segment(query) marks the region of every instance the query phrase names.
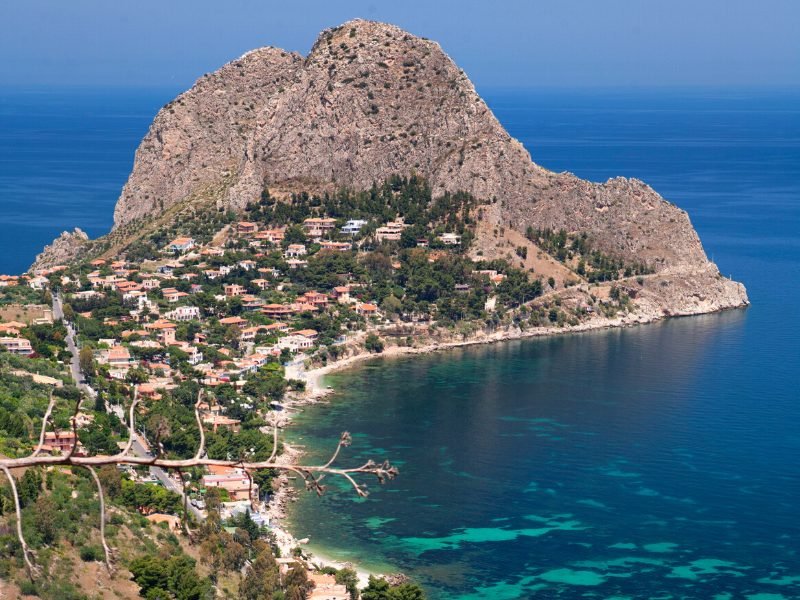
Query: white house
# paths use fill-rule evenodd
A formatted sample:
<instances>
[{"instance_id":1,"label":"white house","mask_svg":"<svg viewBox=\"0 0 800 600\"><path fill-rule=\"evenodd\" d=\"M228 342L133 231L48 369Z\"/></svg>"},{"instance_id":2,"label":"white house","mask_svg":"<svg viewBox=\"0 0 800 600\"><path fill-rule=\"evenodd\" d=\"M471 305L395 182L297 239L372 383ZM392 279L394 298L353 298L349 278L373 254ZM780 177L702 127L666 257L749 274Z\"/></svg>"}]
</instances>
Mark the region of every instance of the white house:
<instances>
[{"instance_id":1,"label":"white house","mask_svg":"<svg viewBox=\"0 0 800 600\"><path fill-rule=\"evenodd\" d=\"M457 234L453 233L444 233L440 235L440 239L444 244L449 245L459 245L461 242L461 236Z\"/></svg>"},{"instance_id":2,"label":"white house","mask_svg":"<svg viewBox=\"0 0 800 600\"><path fill-rule=\"evenodd\" d=\"M181 306L163 315L165 318L174 321L183 321L196 320L200 319L200 308L193 306Z\"/></svg>"},{"instance_id":3,"label":"white house","mask_svg":"<svg viewBox=\"0 0 800 600\"><path fill-rule=\"evenodd\" d=\"M168 250L174 252L178 252L182 253L187 251L191 249L195 246L195 242L193 238L189 237L180 237L173 240L168 246Z\"/></svg>"},{"instance_id":4,"label":"white house","mask_svg":"<svg viewBox=\"0 0 800 600\"><path fill-rule=\"evenodd\" d=\"M341 233L349 235L355 235L367 224L367 220L354 219L352 220L348 220L346 224L341 228Z\"/></svg>"},{"instance_id":5,"label":"white house","mask_svg":"<svg viewBox=\"0 0 800 600\"><path fill-rule=\"evenodd\" d=\"M302 335L289 335L281 338L278 342L277 346L280 348L287 348L292 351L302 350L311 348L314 341Z\"/></svg>"}]
</instances>

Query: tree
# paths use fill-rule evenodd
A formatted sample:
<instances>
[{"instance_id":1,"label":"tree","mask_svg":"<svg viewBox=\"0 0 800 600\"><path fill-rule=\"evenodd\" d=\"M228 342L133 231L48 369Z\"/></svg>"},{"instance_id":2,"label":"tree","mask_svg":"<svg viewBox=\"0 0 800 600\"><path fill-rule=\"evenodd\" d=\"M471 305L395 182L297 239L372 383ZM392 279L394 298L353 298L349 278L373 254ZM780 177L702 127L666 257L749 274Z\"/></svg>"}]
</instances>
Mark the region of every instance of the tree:
<instances>
[{"instance_id":1,"label":"tree","mask_svg":"<svg viewBox=\"0 0 800 600\"><path fill-rule=\"evenodd\" d=\"M34 528L41 538L43 544L51 544L57 537L57 526L56 522L57 508L53 500L48 496L42 496L37 499L34 506Z\"/></svg>"},{"instance_id":2,"label":"tree","mask_svg":"<svg viewBox=\"0 0 800 600\"><path fill-rule=\"evenodd\" d=\"M130 383L138 384L147 382L149 378L149 374L143 368L139 367L136 367L129 369L129 370L125 379Z\"/></svg>"},{"instance_id":3,"label":"tree","mask_svg":"<svg viewBox=\"0 0 800 600\"><path fill-rule=\"evenodd\" d=\"M279 568L270 548L266 543L259 541L253 546L257 548L258 553L239 588L239 595L242 600L260 600L271 597L279 588L280 582Z\"/></svg>"},{"instance_id":4,"label":"tree","mask_svg":"<svg viewBox=\"0 0 800 600\"><path fill-rule=\"evenodd\" d=\"M129 566L134 582L140 586L140 594L149 600L157 599L194 600L204 600L213 598L213 590L208 579L199 577L195 569L195 561L186 555L166 556L143 555L133 560Z\"/></svg>"},{"instance_id":5,"label":"tree","mask_svg":"<svg viewBox=\"0 0 800 600\"><path fill-rule=\"evenodd\" d=\"M361 592L361 600L387 600L390 587L389 583L384 578L377 578L371 575L369 575L368 586Z\"/></svg>"},{"instance_id":6,"label":"tree","mask_svg":"<svg viewBox=\"0 0 800 600\"><path fill-rule=\"evenodd\" d=\"M38 469L30 469L25 472L20 481L19 488L19 496L21 505L26 506L37 500L41 491L42 479Z\"/></svg>"},{"instance_id":7,"label":"tree","mask_svg":"<svg viewBox=\"0 0 800 600\"><path fill-rule=\"evenodd\" d=\"M285 577L285 596L286 600L305 600L309 592L314 587L313 583L309 581L306 570L302 565L295 563Z\"/></svg>"},{"instance_id":8,"label":"tree","mask_svg":"<svg viewBox=\"0 0 800 600\"><path fill-rule=\"evenodd\" d=\"M369 581L369 585L363 591L361 596L362 600L425 600L426 597L424 591L419 585L412 583L406 583L396 586L392 586L384 579L380 579L370 576Z\"/></svg>"},{"instance_id":9,"label":"tree","mask_svg":"<svg viewBox=\"0 0 800 600\"><path fill-rule=\"evenodd\" d=\"M405 583L400 585L390 588L387 595L387 600L425 600L426 597L424 592L419 585L412 583Z\"/></svg>"},{"instance_id":10,"label":"tree","mask_svg":"<svg viewBox=\"0 0 800 600\"><path fill-rule=\"evenodd\" d=\"M335 579L337 584L344 585L347 589L350 595L351 600L358 600L359 596L358 583L358 576L355 570L349 568L345 568L335 572Z\"/></svg>"},{"instance_id":11,"label":"tree","mask_svg":"<svg viewBox=\"0 0 800 600\"><path fill-rule=\"evenodd\" d=\"M70 304L66 303L67 304L63 304L63 312L64 320L70 322L74 321L75 315L74 310Z\"/></svg>"},{"instance_id":12,"label":"tree","mask_svg":"<svg viewBox=\"0 0 800 600\"><path fill-rule=\"evenodd\" d=\"M80 349L79 354L79 366L81 371L86 375L92 375L94 372L93 368L94 364L94 358L93 353L91 347L85 346Z\"/></svg>"},{"instance_id":13,"label":"tree","mask_svg":"<svg viewBox=\"0 0 800 600\"><path fill-rule=\"evenodd\" d=\"M370 352L379 353L384 350L384 344L382 340L376 335L373 332L367 335L365 342L365 348Z\"/></svg>"}]
</instances>

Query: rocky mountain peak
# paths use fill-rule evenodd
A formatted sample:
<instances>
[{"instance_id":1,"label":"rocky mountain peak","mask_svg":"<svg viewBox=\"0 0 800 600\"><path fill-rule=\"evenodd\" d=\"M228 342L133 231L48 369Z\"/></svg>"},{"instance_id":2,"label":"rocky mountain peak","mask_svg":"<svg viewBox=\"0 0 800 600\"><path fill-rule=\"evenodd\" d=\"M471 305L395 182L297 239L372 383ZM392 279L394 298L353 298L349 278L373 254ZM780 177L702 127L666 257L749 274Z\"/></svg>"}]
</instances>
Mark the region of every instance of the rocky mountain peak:
<instances>
[{"instance_id":1,"label":"rocky mountain peak","mask_svg":"<svg viewBox=\"0 0 800 600\"><path fill-rule=\"evenodd\" d=\"M137 151L134 167L115 209L115 229L128 228L141 219L161 215L179 203L200 199L238 210L259 197L266 186L276 196L296 191L318 192L343 187L365 189L395 174L419 174L427 178L435 193L464 190L484 203L476 244L484 257L506 256L500 231L523 233L530 227L588 233L593 246L616 257L645 264L660 272L715 273L686 214L639 180L616 178L600 184L582 180L569 173L553 173L535 164L527 150L507 133L465 75L437 43L413 35L393 25L357 19L322 32L306 57L272 47L258 48L200 78L194 86L161 109Z\"/></svg>"}]
</instances>

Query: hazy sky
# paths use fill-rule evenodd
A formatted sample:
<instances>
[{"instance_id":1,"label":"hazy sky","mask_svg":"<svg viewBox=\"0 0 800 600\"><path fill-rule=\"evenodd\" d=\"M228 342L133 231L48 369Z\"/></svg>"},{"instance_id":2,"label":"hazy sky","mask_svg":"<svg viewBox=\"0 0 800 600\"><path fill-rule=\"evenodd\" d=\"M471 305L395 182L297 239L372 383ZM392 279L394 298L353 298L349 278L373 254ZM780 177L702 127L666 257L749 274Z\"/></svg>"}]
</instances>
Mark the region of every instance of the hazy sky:
<instances>
[{"instance_id":1,"label":"hazy sky","mask_svg":"<svg viewBox=\"0 0 800 600\"><path fill-rule=\"evenodd\" d=\"M437 40L479 87L709 85L800 85L800 0L393 0L389 2L374 0L0 0L0 86L42 84L121 85L186 87L199 76L257 46L272 45L306 54L320 30L357 17L393 22L414 33Z\"/></svg>"}]
</instances>

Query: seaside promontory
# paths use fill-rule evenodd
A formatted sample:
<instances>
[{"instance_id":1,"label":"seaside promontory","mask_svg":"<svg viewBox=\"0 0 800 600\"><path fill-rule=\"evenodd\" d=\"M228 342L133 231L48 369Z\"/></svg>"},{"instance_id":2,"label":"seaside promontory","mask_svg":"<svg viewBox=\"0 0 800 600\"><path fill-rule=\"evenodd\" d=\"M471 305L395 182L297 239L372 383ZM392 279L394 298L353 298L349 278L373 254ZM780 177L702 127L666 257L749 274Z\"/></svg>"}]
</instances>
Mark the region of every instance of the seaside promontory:
<instances>
[{"instance_id":1,"label":"seaside promontory","mask_svg":"<svg viewBox=\"0 0 800 600\"><path fill-rule=\"evenodd\" d=\"M466 191L482 203L474 248L484 257L512 257L518 238L531 229L587 233L592 247L623 260L644 263L667 283L649 287L649 294L665 314L686 314L718 310L747 304L744 286L723 278L709 261L686 213L639 180L616 178L599 185L565 173L553 173L533 162L527 150L504 130L466 76L435 42L412 35L392 25L358 19L322 32L307 57L270 47L254 50L203 77L159 112L137 151L133 169L115 208L114 243L127 242L187 206L222 206L240 210L260 196L265 188L278 199L294 192L322 192L345 188L363 190L393 175L419 174L429 181L434 193ZM34 266L51 266L64 260L65 254L45 251ZM524 242L537 252L535 239ZM79 254L85 244L70 245Z\"/></svg>"}]
</instances>

